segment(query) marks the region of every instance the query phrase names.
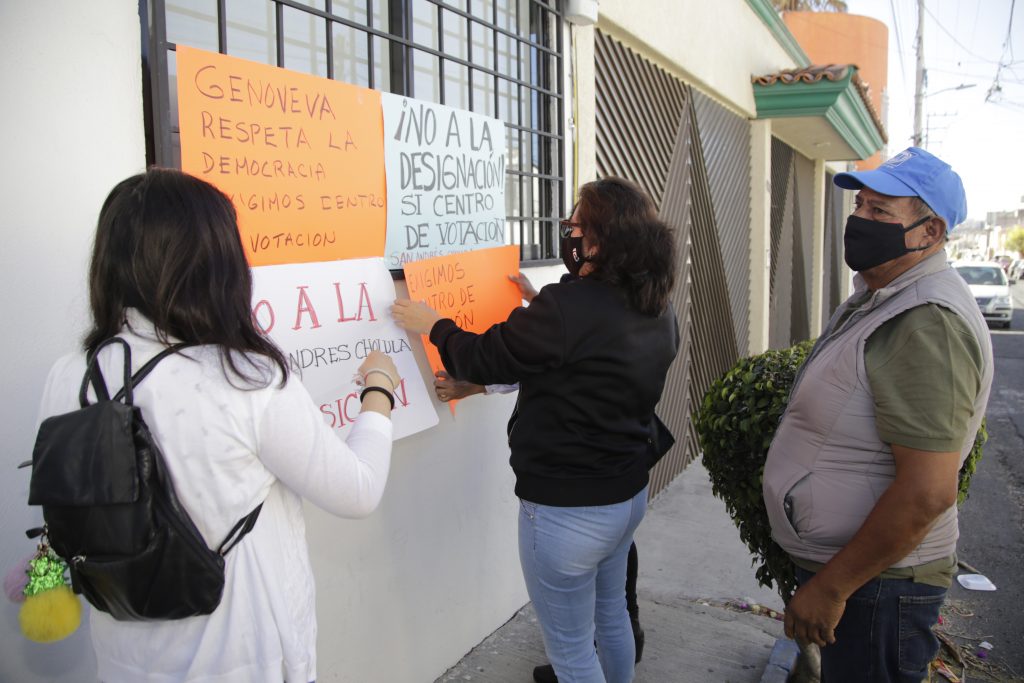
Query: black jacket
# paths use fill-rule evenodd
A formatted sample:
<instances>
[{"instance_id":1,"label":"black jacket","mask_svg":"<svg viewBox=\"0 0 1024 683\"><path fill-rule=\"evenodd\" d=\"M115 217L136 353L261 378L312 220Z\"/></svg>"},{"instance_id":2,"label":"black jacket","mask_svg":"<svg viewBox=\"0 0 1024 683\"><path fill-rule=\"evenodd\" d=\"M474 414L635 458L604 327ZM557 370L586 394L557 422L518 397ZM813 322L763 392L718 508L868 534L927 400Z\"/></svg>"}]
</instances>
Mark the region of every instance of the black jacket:
<instances>
[{"instance_id":1,"label":"black jacket","mask_svg":"<svg viewBox=\"0 0 1024 683\"><path fill-rule=\"evenodd\" d=\"M527 501L554 506L606 505L628 500L647 485L655 404L660 400L668 368L677 353L679 338L675 314L669 307L661 316L646 316L629 308L624 292L591 277L545 286L527 308L516 308L505 323L496 324L482 334L463 331L449 318L436 322L429 337L437 347L446 369L453 377L481 384L520 383L520 395L509 426L510 461L517 478L516 494Z\"/></svg>"}]
</instances>

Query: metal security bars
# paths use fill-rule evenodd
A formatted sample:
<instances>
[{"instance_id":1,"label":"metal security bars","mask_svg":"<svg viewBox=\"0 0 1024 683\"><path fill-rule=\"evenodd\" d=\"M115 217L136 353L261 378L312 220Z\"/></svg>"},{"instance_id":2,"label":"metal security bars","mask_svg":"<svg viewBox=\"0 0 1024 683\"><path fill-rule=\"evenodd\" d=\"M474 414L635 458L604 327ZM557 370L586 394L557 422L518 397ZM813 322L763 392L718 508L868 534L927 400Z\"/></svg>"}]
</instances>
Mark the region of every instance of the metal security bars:
<instances>
[{"instance_id":1,"label":"metal security bars","mask_svg":"<svg viewBox=\"0 0 1024 683\"><path fill-rule=\"evenodd\" d=\"M147 162L163 166L181 167L176 90L176 46L182 44L475 112L501 119L507 128L506 207L509 243L519 244L522 261L548 260L557 257L556 221L567 213L563 24L560 0L138 0L142 27L144 105L146 117Z\"/></svg>"}]
</instances>

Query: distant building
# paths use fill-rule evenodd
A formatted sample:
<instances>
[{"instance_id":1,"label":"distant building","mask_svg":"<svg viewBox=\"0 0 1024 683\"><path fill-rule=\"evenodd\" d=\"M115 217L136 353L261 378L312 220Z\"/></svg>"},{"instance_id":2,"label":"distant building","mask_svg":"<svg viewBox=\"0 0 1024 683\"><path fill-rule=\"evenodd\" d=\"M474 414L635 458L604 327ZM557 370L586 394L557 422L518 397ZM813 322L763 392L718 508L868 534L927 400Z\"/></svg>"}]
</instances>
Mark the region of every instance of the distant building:
<instances>
[{"instance_id":1,"label":"distant building","mask_svg":"<svg viewBox=\"0 0 1024 683\"><path fill-rule=\"evenodd\" d=\"M1020 208L1013 210L990 212L986 213L986 223L988 226L1008 229L1015 227L1020 227L1024 222L1024 208Z\"/></svg>"},{"instance_id":2,"label":"distant building","mask_svg":"<svg viewBox=\"0 0 1024 683\"><path fill-rule=\"evenodd\" d=\"M879 115L883 125L887 125L887 107L888 29L884 23L874 18L841 12L784 11L782 15L783 21L814 64L852 64L857 66L871 106ZM884 149L866 158L855 162L856 168L862 170L876 168L884 159Z\"/></svg>"}]
</instances>

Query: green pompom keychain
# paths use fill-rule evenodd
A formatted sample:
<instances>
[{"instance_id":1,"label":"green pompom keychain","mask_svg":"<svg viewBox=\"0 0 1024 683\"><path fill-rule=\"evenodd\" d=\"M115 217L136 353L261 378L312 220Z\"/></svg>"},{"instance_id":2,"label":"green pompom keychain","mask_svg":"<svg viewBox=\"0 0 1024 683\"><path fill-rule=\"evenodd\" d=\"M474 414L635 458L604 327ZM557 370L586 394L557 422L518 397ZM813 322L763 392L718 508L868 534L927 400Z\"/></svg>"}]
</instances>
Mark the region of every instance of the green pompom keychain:
<instances>
[{"instance_id":1,"label":"green pompom keychain","mask_svg":"<svg viewBox=\"0 0 1024 683\"><path fill-rule=\"evenodd\" d=\"M37 642L46 643L58 641L72 634L79 626L81 619L81 602L73 592L66 579L67 564L49 546L44 532L35 555L28 563L28 582L24 590L26 598L19 611L20 628L27 639Z\"/></svg>"}]
</instances>

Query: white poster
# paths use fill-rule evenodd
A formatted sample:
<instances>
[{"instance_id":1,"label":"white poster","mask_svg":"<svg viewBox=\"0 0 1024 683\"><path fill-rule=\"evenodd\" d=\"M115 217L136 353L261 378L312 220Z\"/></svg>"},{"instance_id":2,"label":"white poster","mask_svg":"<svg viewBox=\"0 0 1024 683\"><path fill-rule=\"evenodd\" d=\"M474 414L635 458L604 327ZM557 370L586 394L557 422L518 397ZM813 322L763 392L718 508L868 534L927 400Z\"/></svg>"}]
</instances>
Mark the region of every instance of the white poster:
<instances>
[{"instance_id":1,"label":"white poster","mask_svg":"<svg viewBox=\"0 0 1024 683\"><path fill-rule=\"evenodd\" d=\"M385 262L388 268L398 269L410 261L506 244L505 210L505 126L500 120L465 111L382 92L387 200L387 224Z\"/></svg>"},{"instance_id":2,"label":"white poster","mask_svg":"<svg viewBox=\"0 0 1024 683\"><path fill-rule=\"evenodd\" d=\"M253 313L257 323L283 351L290 367L301 379L329 425L337 429L343 439L360 410L359 387L352 381L358 368L371 350L383 351L393 358L402 380L395 393L394 438L398 439L434 426L439 419L424 384L405 331L395 325L388 311L396 296L393 279L381 258L368 258L339 261L262 266L252 269L254 280Z\"/></svg>"}]
</instances>

